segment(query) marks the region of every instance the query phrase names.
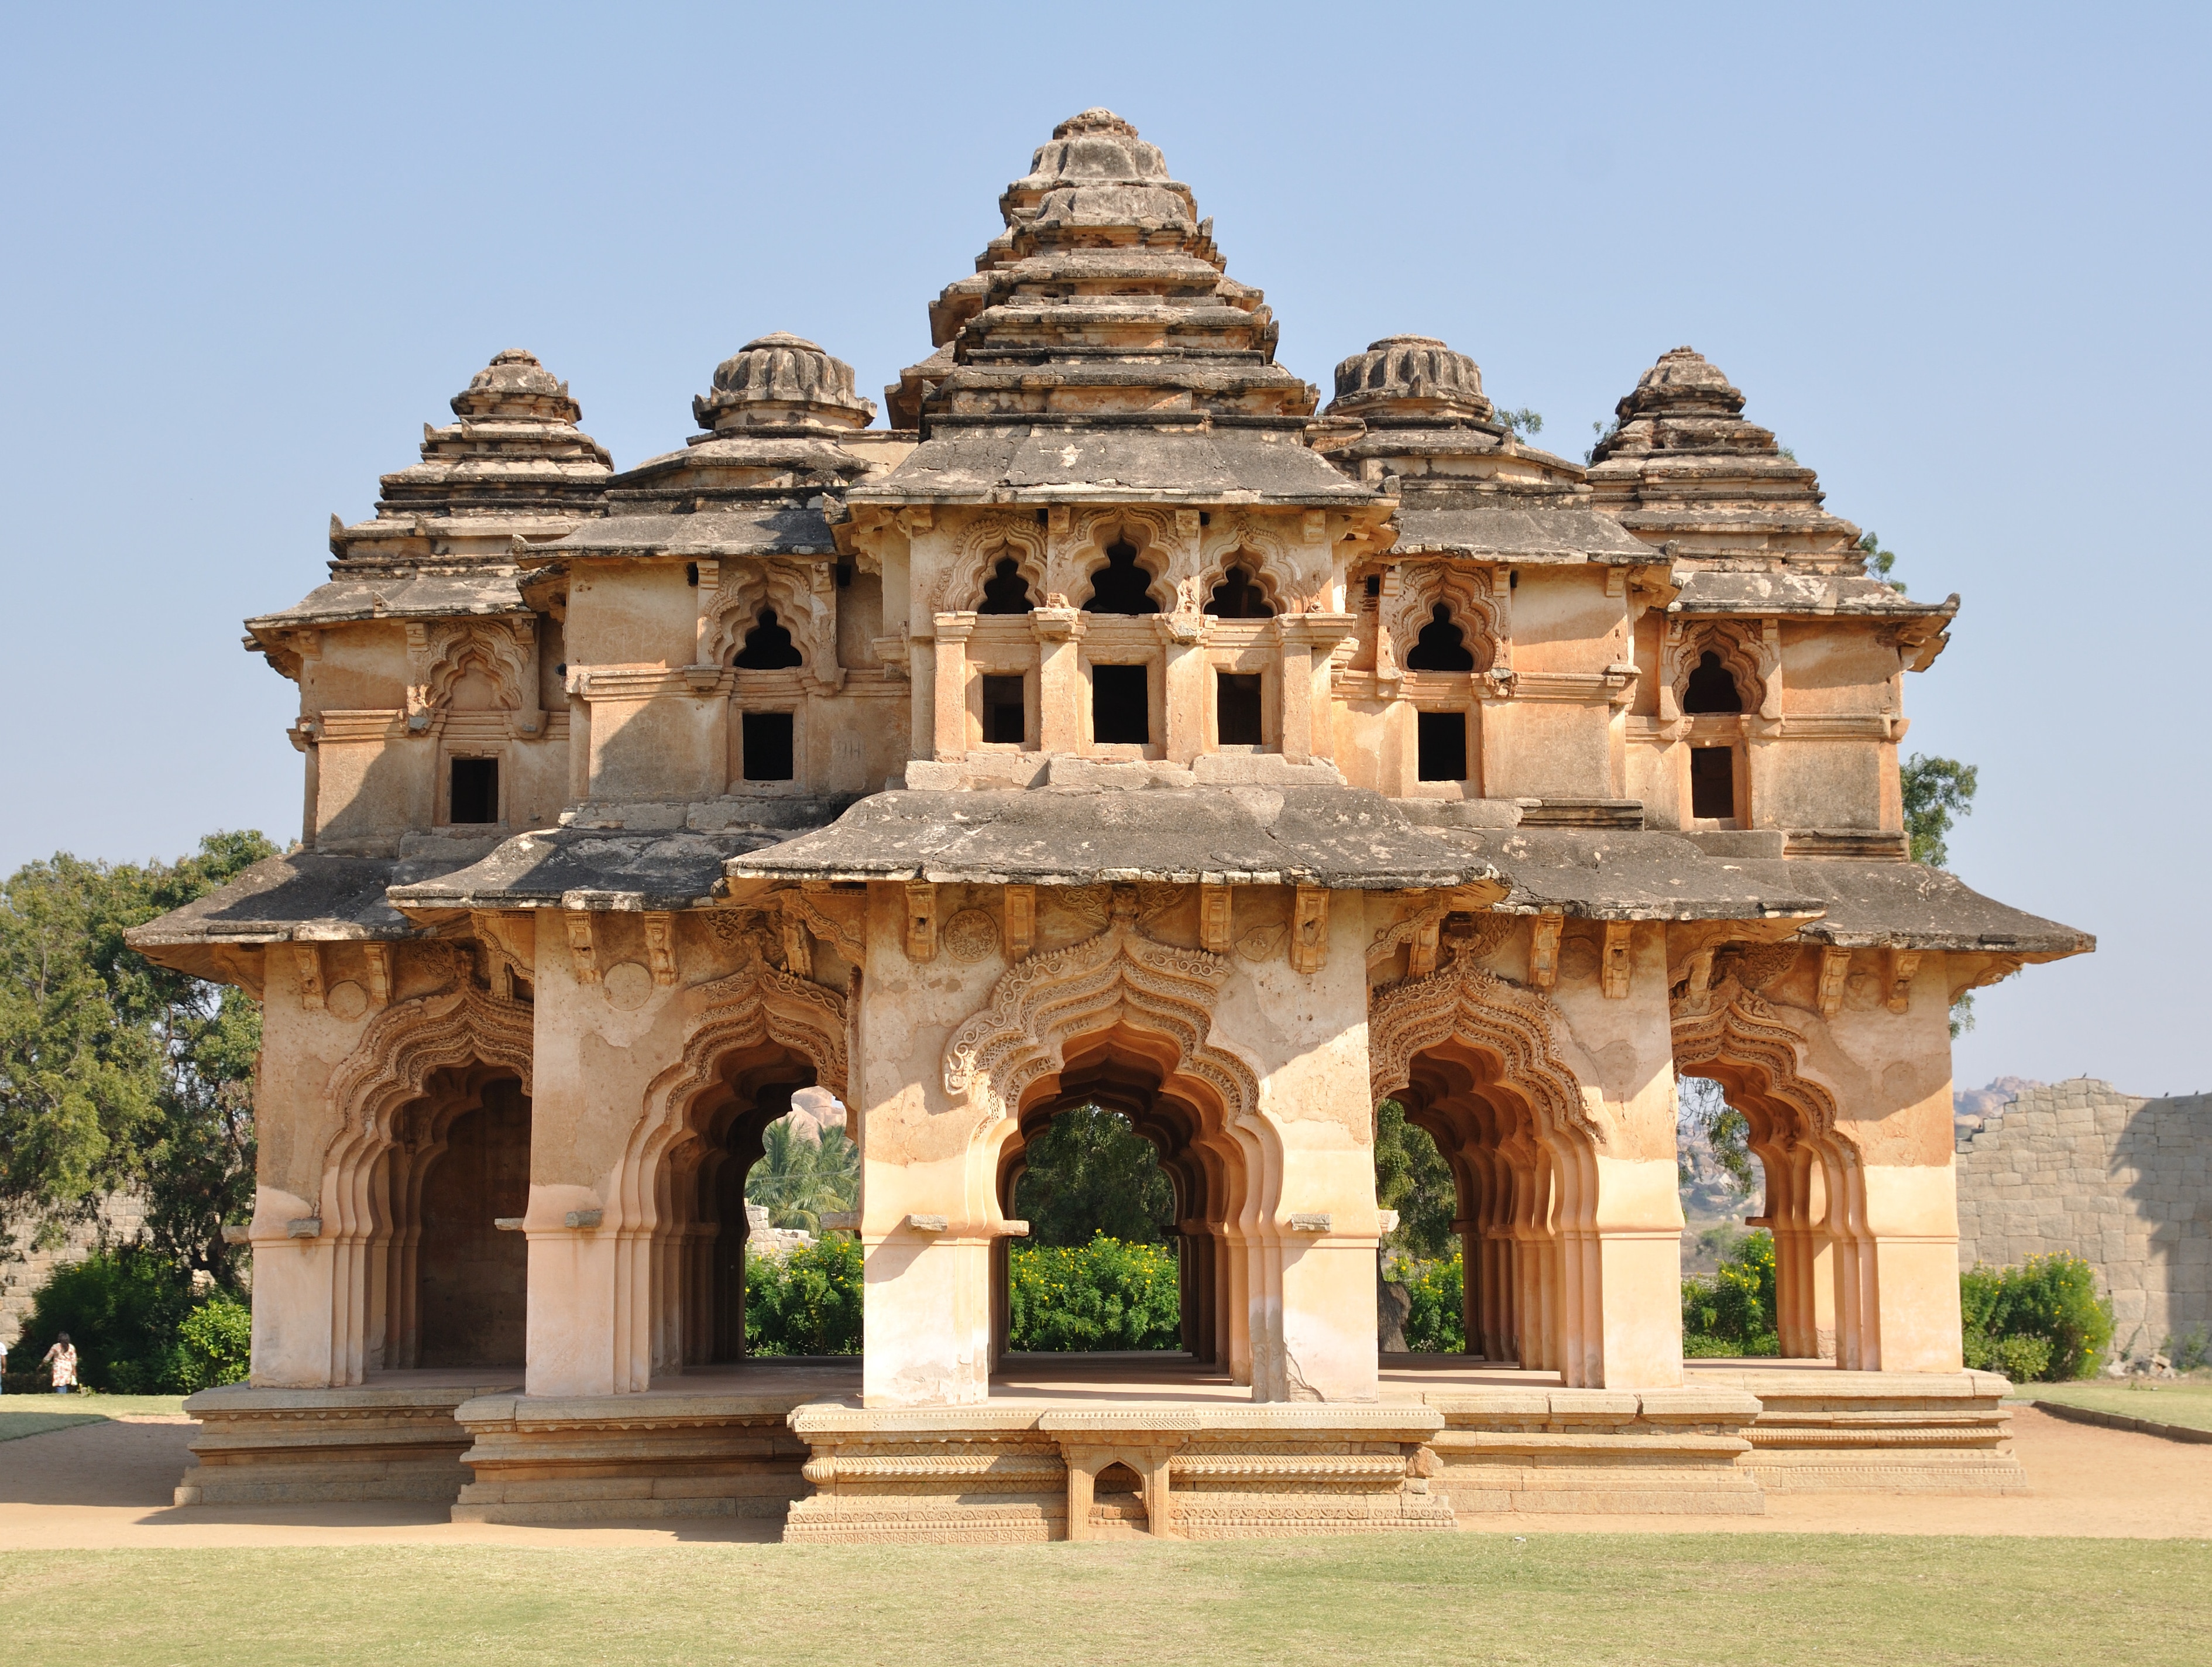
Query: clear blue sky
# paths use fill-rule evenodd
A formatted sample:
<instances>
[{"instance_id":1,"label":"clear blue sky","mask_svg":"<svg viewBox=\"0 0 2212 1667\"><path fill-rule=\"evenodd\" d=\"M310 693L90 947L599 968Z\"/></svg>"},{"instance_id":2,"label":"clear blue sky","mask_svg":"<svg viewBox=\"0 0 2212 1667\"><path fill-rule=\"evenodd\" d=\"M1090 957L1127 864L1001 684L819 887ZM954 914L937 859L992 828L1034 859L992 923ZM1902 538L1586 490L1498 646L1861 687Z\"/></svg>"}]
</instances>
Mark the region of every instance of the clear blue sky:
<instances>
[{"instance_id":1,"label":"clear blue sky","mask_svg":"<svg viewBox=\"0 0 2212 1667\"><path fill-rule=\"evenodd\" d=\"M2100 934L2103 951L1986 992L1958 1076L2098 1074L2146 1093L2212 1086L2200 948L2207 940L2204 633L2208 28L2203 8L1256 7L220 8L10 6L1 72L0 528L14 716L0 742L0 866L62 849L118 859L178 855L217 825L297 832L301 763L283 738L295 691L237 646L243 616L290 603L320 579L329 514L358 519L471 372L510 344L540 354L623 465L681 443L715 362L757 333L793 329L852 362L871 391L929 350L925 307L999 228L994 201L1058 118L1102 103L1133 119L1194 190L1237 278L1269 292L1289 365L1325 387L1335 360L1386 332L1433 332L1478 359L1497 398L1543 413L1546 441L1572 454L1659 352L1692 343L1748 392L1751 414L1820 472L1832 509L1881 532L1915 595L1965 595L1953 647L1908 689L1909 745L1978 764L1983 790L1952 857L1971 884Z\"/></svg>"}]
</instances>

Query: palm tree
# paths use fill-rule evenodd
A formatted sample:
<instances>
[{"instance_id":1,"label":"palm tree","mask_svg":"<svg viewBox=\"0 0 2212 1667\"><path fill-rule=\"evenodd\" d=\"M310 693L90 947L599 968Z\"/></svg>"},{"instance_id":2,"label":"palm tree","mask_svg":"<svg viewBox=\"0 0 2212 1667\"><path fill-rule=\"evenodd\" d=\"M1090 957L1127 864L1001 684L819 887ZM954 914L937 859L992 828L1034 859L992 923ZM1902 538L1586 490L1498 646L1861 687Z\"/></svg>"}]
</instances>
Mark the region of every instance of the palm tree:
<instances>
[{"instance_id":1,"label":"palm tree","mask_svg":"<svg viewBox=\"0 0 2212 1667\"><path fill-rule=\"evenodd\" d=\"M746 1202L767 1208L771 1226L818 1232L822 1214L853 1211L858 1190L859 1163L857 1146L842 1131L823 1131L818 1143L796 1136L787 1116L770 1124L765 1132L764 1154L748 1174L745 1189Z\"/></svg>"}]
</instances>

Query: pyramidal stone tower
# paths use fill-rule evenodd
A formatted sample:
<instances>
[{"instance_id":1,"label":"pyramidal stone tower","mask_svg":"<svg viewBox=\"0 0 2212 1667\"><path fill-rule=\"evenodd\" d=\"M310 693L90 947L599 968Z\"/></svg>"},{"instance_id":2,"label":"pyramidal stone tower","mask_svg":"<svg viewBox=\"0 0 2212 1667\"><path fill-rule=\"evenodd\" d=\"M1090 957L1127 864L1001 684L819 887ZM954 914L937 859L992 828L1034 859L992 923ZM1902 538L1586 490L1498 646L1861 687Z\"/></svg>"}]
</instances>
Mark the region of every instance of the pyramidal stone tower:
<instances>
[{"instance_id":1,"label":"pyramidal stone tower","mask_svg":"<svg viewBox=\"0 0 2212 1667\"><path fill-rule=\"evenodd\" d=\"M1474 358L1430 336L1386 335L1339 365L1331 402L1275 360L1279 326L1155 146L1110 112L1065 121L999 200L1003 230L927 309L933 350L884 391L885 429L843 361L790 333L757 335L715 368L686 443L617 473L563 385L526 352L500 353L360 524L332 524L331 578L295 607L249 621L250 645L300 686L307 809L300 848L132 935L145 954L264 1001L252 1382L198 1397L205 1427L179 1500L422 1496L489 1521L762 1514L796 1539L1020 1538L1427 1530L1486 1509L1756 1511L1771 1487L2018 1488L1996 1378L1960 1370L1948 1013L1962 991L2093 945L1908 861L1898 778L1905 674L1934 662L1955 612L1869 577L1850 526L1708 360L1677 348L1640 377L1588 468L1526 445L1499 419ZM1182 1347L1148 1364L1007 1354L1008 1267L1025 1151L1065 1110L1115 1110L1152 1146L1172 1189ZM858 1359L758 1360L745 1348L746 1173L801 1090L835 1095L859 1144L866 1343ZM1747 1117L1776 1245L1782 1370L1683 1362L1674 1083L1715 1078ZM1457 1185L1465 1355L1378 1355L1374 1118L1387 1098L1436 1141Z\"/></svg>"}]
</instances>

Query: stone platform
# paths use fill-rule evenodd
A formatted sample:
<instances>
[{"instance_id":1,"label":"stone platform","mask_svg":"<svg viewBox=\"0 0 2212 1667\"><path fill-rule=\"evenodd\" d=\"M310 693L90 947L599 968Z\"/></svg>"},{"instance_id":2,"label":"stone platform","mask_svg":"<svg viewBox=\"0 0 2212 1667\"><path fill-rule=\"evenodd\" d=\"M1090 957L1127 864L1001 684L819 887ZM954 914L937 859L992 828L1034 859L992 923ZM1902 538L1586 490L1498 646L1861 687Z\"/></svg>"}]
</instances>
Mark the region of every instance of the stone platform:
<instances>
[{"instance_id":1,"label":"stone platform","mask_svg":"<svg viewBox=\"0 0 2212 1667\"><path fill-rule=\"evenodd\" d=\"M175 1489L175 1505L274 1504L384 1500L452 1501L470 1477L462 1460L471 1440L454 1415L460 1406L486 1394L520 1388L520 1369L511 1373L417 1371L376 1374L362 1387L333 1390L258 1389L239 1384L201 1391L186 1399L184 1409L202 1426L191 1447L196 1460Z\"/></svg>"},{"instance_id":2,"label":"stone platform","mask_svg":"<svg viewBox=\"0 0 2212 1667\"><path fill-rule=\"evenodd\" d=\"M1566 1390L1556 1376L1447 1356L1384 1356L1376 1403L1253 1403L1248 1389L1182 1356L1008 1357L981 1407L887 1409L861 1408L854 1360L756 1360L664 1378L643 1394L590 1398L528 1397L512 1384L468 1384L453 1374L390 1373L356 1390L210 1390L186 1404L205 1424L179 1504L353 1499L447 1500L457 1521L546 1524L731 1516L778 1520L792 1541L1003 1542L1154 1534L1196 1538L1432 1530L1486 1513L1759 1515L1768 1492L1899 1492L1987 1496L2029 1491L2011 1446L2006 1381L1991 1374L1849 1373L1817 1362L1696 1362L1680 1389Z\"/></svg>"}]
</instances>

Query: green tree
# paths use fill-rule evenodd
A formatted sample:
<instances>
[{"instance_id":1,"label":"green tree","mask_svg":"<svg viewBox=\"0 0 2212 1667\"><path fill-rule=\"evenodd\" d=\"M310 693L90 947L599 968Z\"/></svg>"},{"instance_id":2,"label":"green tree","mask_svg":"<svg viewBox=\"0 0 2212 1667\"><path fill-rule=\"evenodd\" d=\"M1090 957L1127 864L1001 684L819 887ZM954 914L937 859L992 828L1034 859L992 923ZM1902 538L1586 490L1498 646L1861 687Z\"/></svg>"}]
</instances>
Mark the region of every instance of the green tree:
<instances>
[{"instance_id":1,"label":"green tree","mask_svg":"<svg viewBox=\"0 0 2212 1667\"><path fill-rule=\"evenodd\" d=\"M1867 569L1875 576L1889 583L1902 594L1906 591L1904 583L1892 576L1896 560L1894 553L1882 547L1877 535L1870 531L1863 534L1857 545L1864 556Z\"/></svg>"},{"instance_id":2,"label":"green tree","mask_svg":"<svg viewBox=\"0 0 2212 1667\"><path fill-rule=\"evenodd\" d=\"M1057 1114L1048 1129L1029 1141L1024 1155L1027 1166L1016 1188L1015 1216L1030 1222L1032 1244L1063 1247L1085 1247L1098 1234L1132 1244L1158 1244L1173 1217L1175 1195L1152 1144L1135 1132L1127 1117L1094 1105L1082 1105Z\"/></svg>"},{"instance_id":3,"label":"green tree","mask_svg":"<svg viewBox=\"0 0 2212 1667\"><path fill-rule=\"evenodd\" d=\"M1422 1260L1443 1257L1456 1248L1451 1225L1456 1215L1456 1190L1451 1171L1426 1131L1407 1122L1400 1102L1385 1098L1376 1109L1374 1143L1377 1206L1400 1213L1399 1226L1383 1240L1388 1248Z\"/></svg>"},{"instance_id":4,"label":"green tree","mask_svg":"<svg viewBox=\"0 0 2212 1667\"><path fill-rule=\"evenodd\" d=\"M222 1243L220 1226L249 1213L253 1158L252 1082L260 1037L259 1006L241 993L152 964L125 945L127 929L212 891L276 849L257 831L208 835L192 857L140 866L87 862L65 854L22 867L0 885L0 1219L50 1243L71 1221L90 1219L106 1194L125 1189L144 1196L150 1243L179 1279L203 1269L225 1287L239 1283L238 1252Z\"/></svg>"},{"instance_id":5,"label":"green tree","mask_svg":"<svg viewBox=\"0 0 2212 1667\"><path fill-rule=\"evenodd\" d=\"M818 1142L795 1134L788 1116L770 1124L765 1133L763 1155L749 1173L745 1187L746 1202L767 1208L771 1226L814 1232L820 1231L820 1218L823 1214L851 1212L857 1196L859 1166L857 1146L841 1130L824 1130Z\"/></svg>"},{"instance_id":6,"label":"green tree","mask_svg":"<svg viewBox=\"0 0 2212 1667\"><path fill-rule=\"evenodd\" d=\"M1720 1084L1709 1079L1688 1076L1680 1078L1678 1097L1678 1132L1704 1135L1717 1160L1741 1192L1748 1195L1759 1190L1764 1174L1748 1145L1748 1123L1744 1113L1729 1103ZM1690 1178L1685 1167L1680 1178Z\"/></svg>"},{"instance_id":7,"label":"green tree","mask_svg":"<svg viewBox=\"0 0 2212 1667\"><path fill-rule=\"evenodd\" d=\"M1495 420L1502 425L1517 440L1524 440L1541 432L1545 423L1541 414L1531 408L1509 409L1498 406L1495 411Z\"/></svg>"},{"instance_id":8,"label":"green tree","mask_svg":"<svg viewBox=\"0 0 2212 1667\"><path fill-rule=\"evenodd\" d=\"M1956 818L1970 814L1978 784L1978 768L1951 759L1915 753L1899 766L1903 806L1912 861L1942 869L1948 861L1947 837Z\"/></svg>"}]
</instances>

